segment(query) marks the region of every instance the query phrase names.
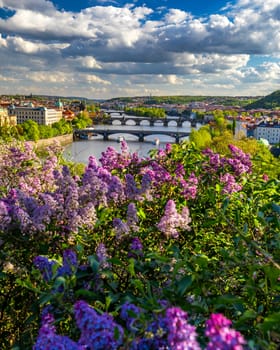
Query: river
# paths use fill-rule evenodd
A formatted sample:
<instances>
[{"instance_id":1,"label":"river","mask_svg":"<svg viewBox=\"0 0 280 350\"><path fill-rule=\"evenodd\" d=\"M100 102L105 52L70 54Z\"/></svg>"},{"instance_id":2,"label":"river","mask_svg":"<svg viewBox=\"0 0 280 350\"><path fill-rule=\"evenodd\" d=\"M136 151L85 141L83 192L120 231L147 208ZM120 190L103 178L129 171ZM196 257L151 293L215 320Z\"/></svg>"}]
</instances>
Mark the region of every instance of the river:
<instances>
[{"instance_id":1,"label":"river","mask_svg":"<svg viewBox=\"0 0 280 350\"><path fill-rule=\"evenodd\" d=\"M150 126L148 121L143 121L140 126L135 126L133 121L128 121L126 126L121 126L119 121L114 121L112 125L97 125L98 129L102 128L111 129L123 129L123 134L116 134L109 136L109 141L104 141L102 136L95 136L88 140L82 140L76 141L66 146L64 152L65 158L73 161L87 164L89 156L95 156L98 160L104 151L110 146L115 148L117 151L121 151L121 143L119 142L119 137L123 137L128 145L130 152L137 152L140 157L147 157L150 150L156 148L160 149L165 148L166 143L175 143L174 138L164 135L153 135L145 137L145 142L139 142L136 136L124 133L125 131L130 129L141 130L155 130L186 131L190 131L191 127L190 122L184 122L182 127L177 127L175 122L170 122L168 127L162 125L162 123L155 123L155 126ZM155 145L156 138L158 140ZM199 128L200 124L196 127Z\"/></svg>"}]
</instances>

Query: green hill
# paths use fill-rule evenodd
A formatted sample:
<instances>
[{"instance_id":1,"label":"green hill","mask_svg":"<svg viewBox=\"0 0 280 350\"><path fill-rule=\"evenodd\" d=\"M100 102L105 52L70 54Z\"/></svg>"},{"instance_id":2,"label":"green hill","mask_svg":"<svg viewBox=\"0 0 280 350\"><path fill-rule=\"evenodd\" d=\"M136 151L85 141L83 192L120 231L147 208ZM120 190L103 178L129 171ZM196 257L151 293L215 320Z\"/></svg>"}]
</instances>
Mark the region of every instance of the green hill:
<instances>
[{"instance_id":1,"label":"green hill","mask_svg":"<svg viewBox=\"0 0 280 350\"><path fill-rule=\"evenodd\" d=\"M256 109L260 108L267 109L275 109L280 108L280 90L278 90L274 92L262 98L261 98L256 101L252 103L247 105L245 108L248 109Z\"/></svg>"}]
</instances>

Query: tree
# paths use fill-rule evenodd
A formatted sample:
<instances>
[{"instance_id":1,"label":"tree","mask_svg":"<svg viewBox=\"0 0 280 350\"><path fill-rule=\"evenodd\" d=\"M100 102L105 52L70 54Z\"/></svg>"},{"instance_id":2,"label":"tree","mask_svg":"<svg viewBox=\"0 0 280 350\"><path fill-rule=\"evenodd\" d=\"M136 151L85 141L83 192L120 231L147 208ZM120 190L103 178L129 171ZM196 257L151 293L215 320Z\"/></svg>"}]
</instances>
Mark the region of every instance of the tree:
<instances>
[{"instance_id":1,"label":"tree","mask_svg":"<svg viewBox=\"0 0 280 350\"><path fill-rule=\"evenodd\" d=\"M26 140L38 141L40 138L40 133L38 125L35 121L31 120L28 120L23 123L22 124L23 131L24 133L23 135Z\"/></svg>"},{"instance_id":2,"label":"tree","mask_svg":"<svg viewBox=\"0 0 280 350\"><path fill-rule=\"evenodd\" d=\"M191 133L189 137L189 140L195 144L199 149L203 149L210 146L212 141L211 135L209 131L209 127L207 126L203 126L198 130L192 129Z\"/></svg>"}]
</instances>

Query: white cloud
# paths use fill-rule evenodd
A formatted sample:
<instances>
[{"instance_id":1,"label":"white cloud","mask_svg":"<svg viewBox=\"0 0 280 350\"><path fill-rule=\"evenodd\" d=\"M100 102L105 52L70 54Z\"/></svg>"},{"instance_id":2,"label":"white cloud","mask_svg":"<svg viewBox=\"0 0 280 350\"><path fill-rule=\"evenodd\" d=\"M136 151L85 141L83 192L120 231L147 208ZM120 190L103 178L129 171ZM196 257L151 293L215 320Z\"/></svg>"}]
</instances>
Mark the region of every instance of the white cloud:
<instances>
[{"instance_id":1,"label":"white cloud","mask_svg":"<svg viewBox=\"0 0 280 350\"><path fill-rule=\"evenodd\" d=\"M105 2L111 5L89 7L76 13L58 10L50 0L0 0L0 7L12 10L8 18L0 20L0 54L1 66L6 78L11 77L20 81L19 89L31 82L40 88L43 83L45 88L53 90L57 83L61 89L65 88L88 94L93 92L100 93L103 98L105 93L110 95L143 91L147 84L152 91L167 91L169 85L173 92L188 93L192 88L204 91L212 88L219 92L225 90L234 92L245 91L251 81L250 91L258 90L262 81L263 89L272 90L279 82L279 62L275 62L280 55L280 7L279 0L240 0L224 9L223 14L213 14L208 17L196 18L189 13L179 9L165 9L160 17L155 19L153 10L147 7L130 4L123 7L113 6L114 2ZM263 58L254 64L250 58L256 55ZM80 90L83 82L87 88ZM269 59L274 56L274 63Z\"/></svg>"}]
</instances>

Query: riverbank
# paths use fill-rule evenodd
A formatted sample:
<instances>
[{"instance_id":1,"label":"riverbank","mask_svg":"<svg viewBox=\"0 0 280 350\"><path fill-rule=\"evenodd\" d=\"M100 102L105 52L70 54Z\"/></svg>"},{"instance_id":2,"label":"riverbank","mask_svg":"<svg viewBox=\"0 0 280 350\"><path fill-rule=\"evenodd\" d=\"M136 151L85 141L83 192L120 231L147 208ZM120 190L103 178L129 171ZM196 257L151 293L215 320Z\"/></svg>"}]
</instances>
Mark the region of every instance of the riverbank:
<instances>
[{"instance_id":1,"label":"riverbank","mask_svg":"<svg viewBox=\"0 0 280 350\"><path fill-rule=\"evenodd\" d=\"M51 138L45 139L41 139L35 142L32 141L31 143L37 148L42 148L47 147L56 143L60 144L61 146L65 146L72 143L73 141L73 135L72 133L70 134L62 135Z\"/></svg>"}]
</instances>

